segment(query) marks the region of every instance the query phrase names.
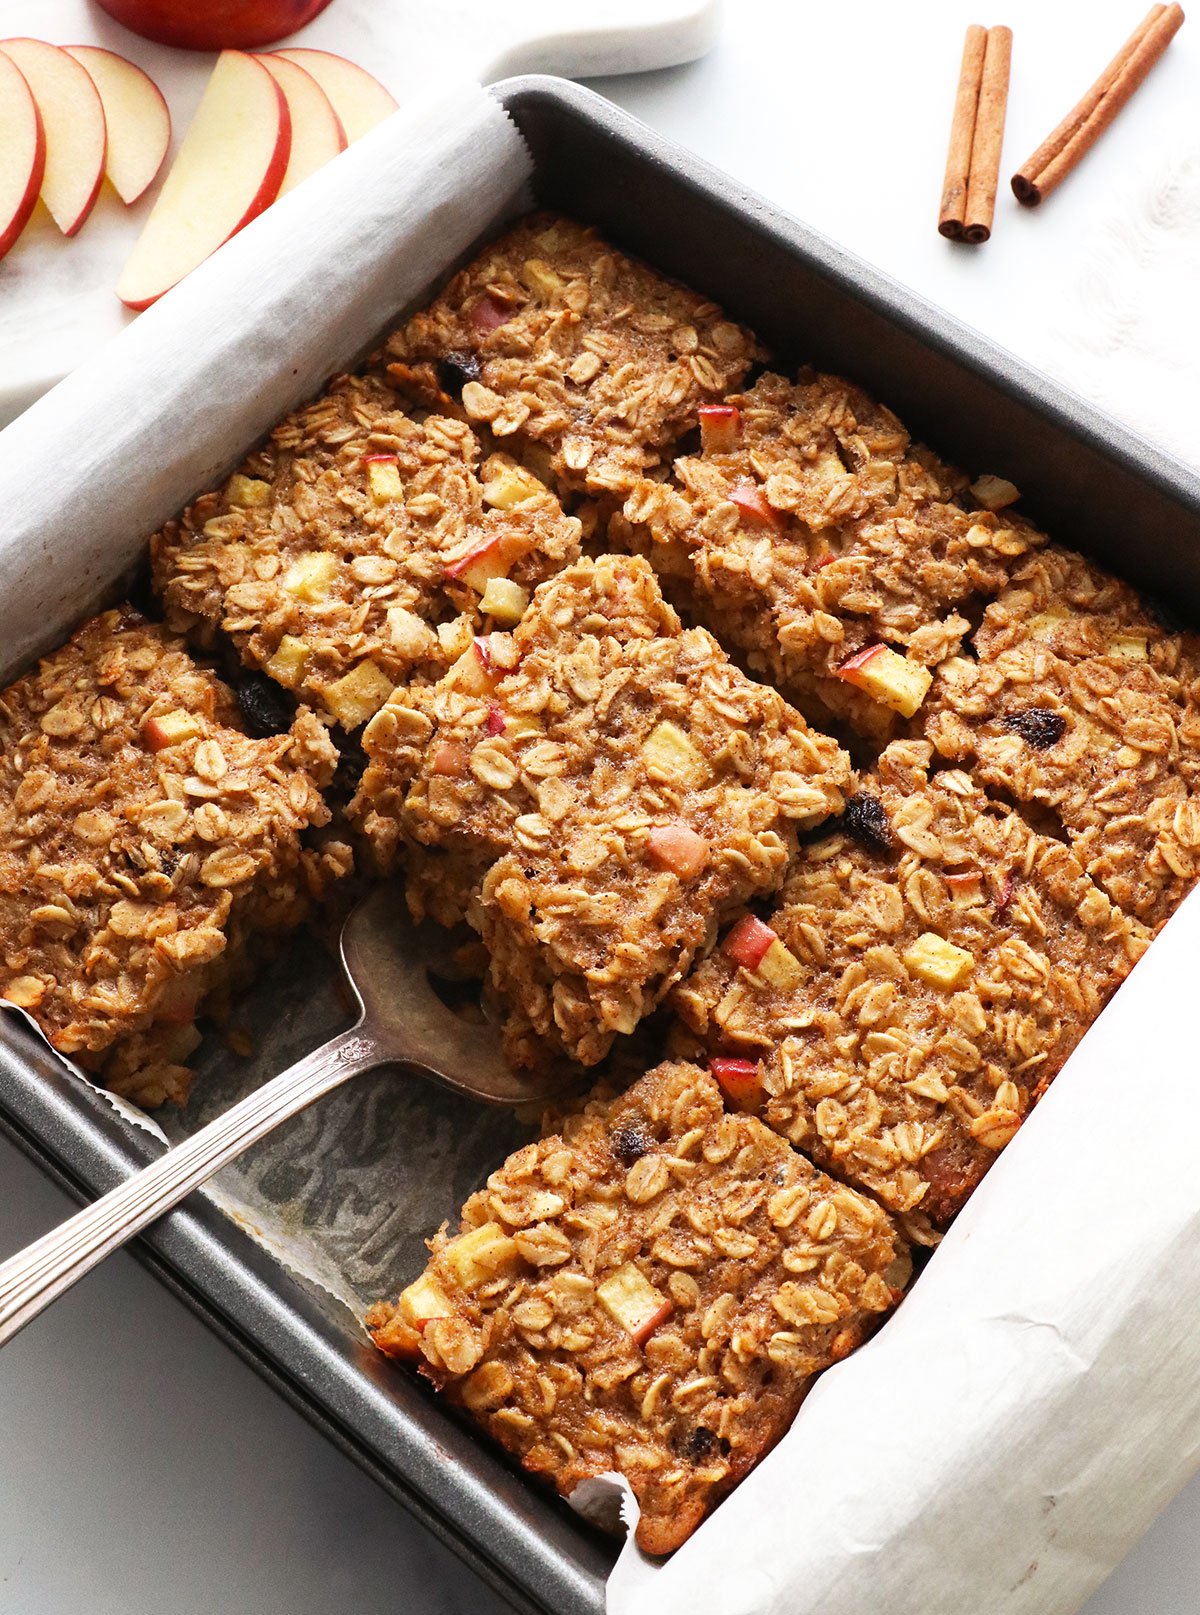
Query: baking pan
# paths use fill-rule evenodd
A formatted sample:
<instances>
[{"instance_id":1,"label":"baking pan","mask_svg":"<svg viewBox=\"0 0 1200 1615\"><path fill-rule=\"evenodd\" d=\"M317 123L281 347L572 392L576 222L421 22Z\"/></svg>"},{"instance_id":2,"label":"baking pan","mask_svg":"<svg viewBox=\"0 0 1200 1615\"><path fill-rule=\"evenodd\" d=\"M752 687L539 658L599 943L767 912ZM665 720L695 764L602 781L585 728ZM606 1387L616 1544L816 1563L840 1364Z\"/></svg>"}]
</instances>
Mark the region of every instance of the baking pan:
<instances>
[{"instance_id":1,"label":"baking pan","mask_svg":"<svg viewBox=\"0 0 1200 1615\"><path fill-rule=\"evenodd\" d=\"M806 360L848 374L896 409L914 432L976 472L995 471L1018 482L1029 513L1056 536L1106 561L1189 618L1200 622L1200 478L1034 371L588 91L553 78L508 79L493 88L531 147L537 201L593 223L626 248L711 295L758 332L786 367ZM233 1221L199 1196L151 1230L135 1248L138 1255L289 1400L518 1608L564 1615L599 1615L615 1546L517 1473L400 1368L375 1356L340 1303L278 1265ZM15 1017L0 1015L0 1128L79 1197L101 1193L149 1158L156 1146L65 1071Z\"/></svg>"}]
</instances>

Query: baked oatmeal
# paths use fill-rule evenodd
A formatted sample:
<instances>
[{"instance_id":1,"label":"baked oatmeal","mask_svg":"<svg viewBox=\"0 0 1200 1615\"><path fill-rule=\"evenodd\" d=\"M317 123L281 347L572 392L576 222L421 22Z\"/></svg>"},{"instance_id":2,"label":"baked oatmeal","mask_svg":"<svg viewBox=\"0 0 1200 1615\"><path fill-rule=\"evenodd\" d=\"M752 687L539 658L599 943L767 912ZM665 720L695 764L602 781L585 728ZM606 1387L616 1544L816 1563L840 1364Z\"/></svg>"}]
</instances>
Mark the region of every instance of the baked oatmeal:
<instances>
[{"instance_id":1,"label":"baked oatmeal","mask_svg":"<svg viewBox=\"0 0 1200 1615\"><path fill-rule=\"evenodd\" d=\"M481 628L514 623L527 603L531 587L579 554L580 524L534 476L503 455L491 455L480 467L478 441L464 421L436 416L417 422L401 409L392 390L379 379L340 377L310 405L286 419L221 490L206 494L150 541L154 576L171 625L206 646L220 630L231 638L243 658L350 731L372 717L395 686L412 677L437 677Z\"/></svg>"},{"instance_id":2,"label":"baked oatmeal","mask_svg":"<svg viewBox=\"0 0 1200 1615\"><path fill-rule=\"evenodd\" d=\"M717 401L742 382L758 351L752 334L725 318L718 306L616 250L592 231L563 218L539 214L521 221L455 277L441 294L390 338L379 361L391 379L429 408L446 408L458 400L469 419L487 426L497 440L535 446L545 458L536 465L561 486L604 496L626 492L641 475L661 465L673 445L696 426L698 405Z\"/></svg>"},{"instance_id":3,"label":"baked oatmeal","mask_svg":"<svg viewBox=\"0 0 1200 1615\"><path fill-rule=\"evenodd\" d=\"M488 947L492 985L512 1009L507 1029L508 1051L518 1063L536 1063L545 1045L560 1045L586 1065L602 1059L616 1033L630 1033L714 937L721 917L733 906L779 888L800 827L810 828L841 808L849 762L833 741L812 731L778 694L741 674L705 630L682 631L645 561L633 557L609 556L579 563L538 588L531 608L511 635L492 634L472 647L436 687L397 693L364 733L369 764L353 809L386 865L402 835L408 844L411 902L448 923L466 911Z\"/></svg>"},{"instance_id":4,"label":"baked oatmeal","mask_svg":"<svg viewBox=\"0 0 1200 1615\"><path fill-rule=\"evenodd\" d=\"M752 1116L725 1113L716 1082L694 1065L665 1063L612 1104L593 1103L562 1131L516 1153L465 1206L459 1234L438 1233L427 1270L392 1304L377 1305L366 1319L378 1347L411 1361L530 1470L550 1480L565 1497L588 1478L617 1470L629 1481L641 1508L637 1543L654 1555L671 1552L784 1433L817 1372L851 1352L898 1300L911 1270L907 1250L891 1219L876 1203L825 1176Z\"/></svg>"},{"instance_id":5,"label":"baked oatmeal","mask_svg":"<svg viewBox=\"0 0 1200 1615\"><path fill-rule=\"evenodd\" d=\"M1027 561L1006 591L988 608L974 642L975 657L955 657L942 668L929 705L926 731L944 756L968 766L983 786L1057 816L1082 864L1126 912L1155 927L1165 920L1190 888L1200 865L1200 647L1196 634L1170 630L1148 609L1132 589L1075 553L1053 546Z\"/></svg>"},{"instance_id":6,"label":"baked oatmeal","mask_svg":"<svg viewBox=\"0 0 1200 1615\"><path fill-rule=\"evenodd\" d=\"M959 1209L1146 945L1146 931L1120 913L1061 842L1035 833L1016 812L991 802L963 771L928 774L933 749L923 741L896 741L886 750L831 832L805 848L768 923L745 915L672 997L673 1006L713 1054L713 1066L732 1099L753 1109L822 1167L877 1195L890 1210L910 1217L909 1234L928 1241Z\"/></svg>"},{"instance_id":7,"label":"baked oatmeal","mask_svg":"<svg viewBox=\"0 0 1200 1615\"><path fill-rule=\"evenodd\" d=\"M1016 558L1043 541L1040 534L1001 506L1011 486L987 477L968 489L967 479L912 442L897 417L841 378L804 371L794 384L778 374L764 375L751 390L701 412L702 452L677 459L672 483L645 479L630 493L612 536L648 552L672 595L746 657L748 664L817 716L823 711L845 719L869 739L880 741L917 711L929 687L932 668L958 650L970 624L960 608L1004 587Z\"/></svg>"},{"instance_id":8,"label":"baked oatmeal","mask_svg":"<svg viewBox=\"0 0 1200 1615\"><path fill-rule=\"evenodd\" d=\"M345 869L346 847L304 850L301 833L329 819L319 790L331 779L337 757L326 730L312 712L303 709L285 733L255 739L241 731L237 705L227 688L193 661L175 637L124 607L91 620L63 647L0 694L0 996L29 1011L53 1044L111 1087L147 1106L185 1099L190 1076L185 1061L200 1040L194 1023L205 997L225 985L252 934L289 928L302 918L309 895Z\"/></svg>"}]
</instances>

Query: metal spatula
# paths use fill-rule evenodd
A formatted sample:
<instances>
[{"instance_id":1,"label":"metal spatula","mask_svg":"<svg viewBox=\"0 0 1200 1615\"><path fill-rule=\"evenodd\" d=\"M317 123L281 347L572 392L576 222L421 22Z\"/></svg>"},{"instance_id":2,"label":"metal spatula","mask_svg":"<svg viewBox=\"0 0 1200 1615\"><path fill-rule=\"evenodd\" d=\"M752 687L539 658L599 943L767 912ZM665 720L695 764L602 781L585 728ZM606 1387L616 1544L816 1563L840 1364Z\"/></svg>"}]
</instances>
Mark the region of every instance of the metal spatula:
<instances>
[{"instance_id":1,"label":"metal spatula","mask_svg":"<svg viewBox=\"0 0 1200 1615\"><path fill-rule=\"evenodd\" d=\"M341 959L361 1012L354 1026L317 1049L49 1234L0 1265L0 1346L95 1266L280 1124L350 1079L387 1064L428 1072L451 1088L487 1103L512 1106L551 1098L577 1080L565 1066L549 1075L516 1074L504 1061L494 1027L469 1023L445 1006L430 984L429 969L437 962L427 935L411 924L401 889L389 883L376 888L354 908L344 925L340 943Z\"/></svg>"}]
</instances>

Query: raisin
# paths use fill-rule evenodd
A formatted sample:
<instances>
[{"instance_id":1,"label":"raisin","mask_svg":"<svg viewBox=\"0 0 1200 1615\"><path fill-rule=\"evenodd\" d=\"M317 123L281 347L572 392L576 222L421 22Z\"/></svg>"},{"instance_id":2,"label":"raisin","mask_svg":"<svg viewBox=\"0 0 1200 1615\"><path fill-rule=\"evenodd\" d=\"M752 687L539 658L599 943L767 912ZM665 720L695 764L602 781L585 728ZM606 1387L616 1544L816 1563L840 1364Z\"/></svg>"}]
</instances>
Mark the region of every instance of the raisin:
<instances>
[{"instance_id":1,"label":"raisin","mask_svg":"<svg viewBox=\"0 0 1200 1615\"><path fill-rule=\"evenodd\" d=\"M698 1464L712 1456L718 1445L717 1438L713 1431L701 1425L692 1428L682 1440L682 1454L687 1461Z\"/></svg>"},{"instance_id":2,"label":"raisin","mask_svg":"<svg viewBox=\"0 0 1200 1615\"><path fill-rule=\"evenodd\" d=\"M335 742L338 746L339 758L331 787L339 798L350 798L355 794L368 760L366 754L356 738L350 737L337 737Z\"/></svg>"},{"instance_id":3,"label":"raisin","mask_svg":"<svg viewBox=\"0 0 1200 1615\"><path fill-rule=\"evenodd\" d=\"M1006 715L1003 720L1005 726L1017 734L1028 744L1040 750L1049 749L1061 739L1066 729L1066 720L1062 715L1050 709L1036 706Z\"/></svg>"},{"instance_id":4,"label":"raisin","mask_svg":"<svg viewBox=\"0 0 1200 1615\"><path fill-rule=\"evenodd\" d=\"M445 392L453 397L459 397L466 382L479 381L481 371L480 362L477 356L467 351L452 351L439 361L437 365L438 382Z\"/></svg>"},{"instance_id":5,"label":"raisin","mask_svg":"<svg viewBox=\"0 0 1200 1615\"><path fill-rule=\"evenodd\" d=\"M842 820L845 830L856 840L868 848L887 850L893 846L893 836L887 814L880 799L866 792L859 792L848 799Z\"/></svg>"},{"instance_id":6,"label":"raisin","mask_svg":"<svg viewBox=\"0 0 1200 1615\"><path fill-rule=\"evenodd\" d=\"M654 1141L643 1126L626 1124L616 1128L612 1134L611 1145L613 1153L622 1164L629 1165L647 1153L653 1146Z\"/></svg>"},{"instance_id":7,"label":"raisin","mask_svg":"<svg viewBox=\"0 0 1200 1615\"><path fill-rule=\"evenodd\" d=\"M240 674L235 684L235 692L247 733L258 739L285 732L291 727L295 712L295 704L291 697L278 685L261 673L248 671Z\"/></svg>"}]
</instances>

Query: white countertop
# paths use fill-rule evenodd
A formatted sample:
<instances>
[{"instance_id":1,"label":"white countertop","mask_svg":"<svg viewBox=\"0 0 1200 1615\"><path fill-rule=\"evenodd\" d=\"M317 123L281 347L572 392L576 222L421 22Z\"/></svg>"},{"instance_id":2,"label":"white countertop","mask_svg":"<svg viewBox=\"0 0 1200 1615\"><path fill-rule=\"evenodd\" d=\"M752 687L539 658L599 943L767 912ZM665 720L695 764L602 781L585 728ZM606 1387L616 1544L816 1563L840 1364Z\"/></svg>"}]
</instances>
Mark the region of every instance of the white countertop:
<instances>
[{"instance_id":1,"label":"white countertop","mask_svg":"<svg viewBox=\"0 0 1200 1615\"><path fill-rule=\"evenodd\" d=\"M350 1608L421 1615L493 1615L501 1603L259 1380L127 1256L115 1257L0 1355L0 1615L152 1615L330 1615ZM821 8L787 0L728 0L722 39L707 61L659 74L596 84L630 110L1045 369L1066 370L1058 330L1088 327L1088 301L1080 291L1102 245L1115 199L1148 194L1194 102L1200 63L1200 24L1193 22L1099 148L1045 208L1029 214L1001 195L994 238L984 249L954 248L935 235L938 194L962 31L978 14L965 0L927 0L919 7L877 0ZM1095 0L1085 11L1068 0L1008 0L1002 19L1014 27L1014 78L1003 174L1010 174L1093 78L1141 14L1142 0ZM1200 1573L1200 1479L1196 1480L1088 1605L1086 1615L1192 1615ZM68 1202L8 1145L0 1141L0 1255L19 1248L68 1212ZM1138 378L1148 395L1180 354L1147 353ZM1194 359L1197 337L1189 303L1178 305L1178 350Z\"/></svg>"}]
</instances>

